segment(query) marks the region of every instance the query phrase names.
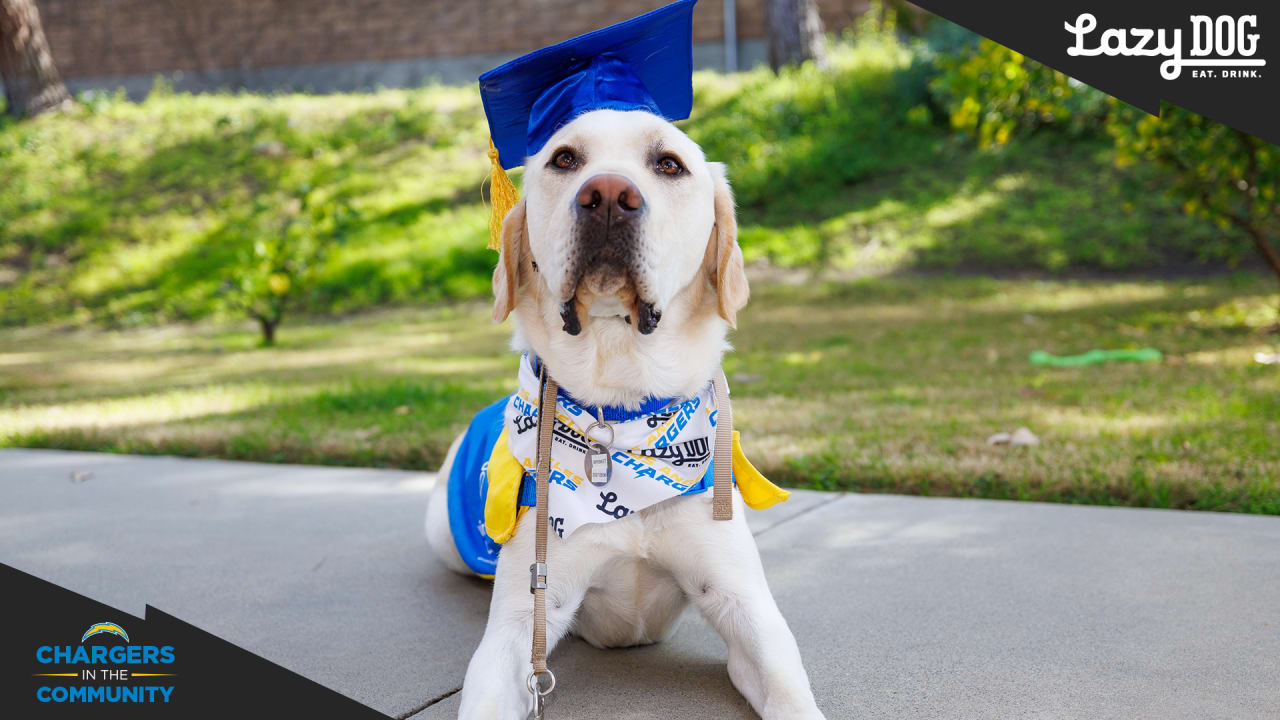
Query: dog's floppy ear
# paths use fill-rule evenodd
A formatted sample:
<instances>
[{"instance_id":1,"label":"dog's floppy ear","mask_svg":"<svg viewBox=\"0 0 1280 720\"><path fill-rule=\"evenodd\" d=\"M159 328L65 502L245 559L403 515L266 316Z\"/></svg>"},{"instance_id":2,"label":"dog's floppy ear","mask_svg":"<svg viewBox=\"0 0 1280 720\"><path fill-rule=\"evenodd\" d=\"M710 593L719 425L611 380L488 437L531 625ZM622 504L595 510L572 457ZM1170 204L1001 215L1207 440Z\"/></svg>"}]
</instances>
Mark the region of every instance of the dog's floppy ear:
<instances>
[{"instance_id":1,"label":"dog's floppy ear","mask_svg":"<svg viewBox=\"0 0 1280 720\"><path fill-rule=\"evenodd\" d=\"M530 262L527 238L525 203L522 199L507 214L503 223L500 257L492 276L492 287L495 298L493 317L496 322L502 322L516 306L519 291L529 276L526 268Z\"/></svg>"},{"instance_id":2,"label":"dog's floppy ear","mask_svg":"<svg viewBox=\"0 0 1280 720\"><path fill-rule=\"evenodd\" d=\"M714 181L714 215L715 221L707 247L704 263L712 286L717 292L718 312L731 326L736 328L736 314L749 300L749 288L744 266L743 255L737 241L737 230L733 195L722 163L709 163Z\"/></svg>"}]
</instances>

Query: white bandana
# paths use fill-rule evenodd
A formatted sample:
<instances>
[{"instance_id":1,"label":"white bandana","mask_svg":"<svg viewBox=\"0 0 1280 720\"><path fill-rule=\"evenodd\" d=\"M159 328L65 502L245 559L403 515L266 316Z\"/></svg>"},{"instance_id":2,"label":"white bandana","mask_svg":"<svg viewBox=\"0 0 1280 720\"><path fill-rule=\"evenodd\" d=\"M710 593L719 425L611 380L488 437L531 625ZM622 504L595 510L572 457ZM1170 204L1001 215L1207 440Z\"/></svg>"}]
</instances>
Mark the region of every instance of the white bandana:
<instances>
[{"instance_id":1,"label":"white bandana","mask_svg":"<svg viewBox=\"0 0 1280 720\"><path fill-rule=\"evenodd\" d=\"M584 524L608 522L682 494L700 482L714 454L716 408L712 386L710 382L695 397L682 401L674 401L661 410L623 422L610 422L614 438L608 449L612 464L609 483L597 488L587 480L588 427L597 420L590 412L564 396L557 397L557 412L552 444L548 512L552 530L563 538ZM518 375L519 389L506 406L505 418L509 446L516 459L530 473L536 469L537 429L540 383L527 354L521 361ZM607 439L608 431L595 430L590 434L593 441Z\"/></svg>"}]
</instances>

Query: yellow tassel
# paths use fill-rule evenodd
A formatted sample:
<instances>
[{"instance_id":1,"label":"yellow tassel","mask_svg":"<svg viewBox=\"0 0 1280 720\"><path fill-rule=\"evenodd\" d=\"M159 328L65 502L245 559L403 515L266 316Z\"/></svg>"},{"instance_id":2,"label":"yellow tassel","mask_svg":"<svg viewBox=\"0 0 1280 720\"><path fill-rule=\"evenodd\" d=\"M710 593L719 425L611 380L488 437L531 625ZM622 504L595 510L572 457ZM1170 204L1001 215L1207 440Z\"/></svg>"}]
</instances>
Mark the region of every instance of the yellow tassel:
<instances>
[{"instance_id":1,"label":"yellow tassel","mask_svg":"<svg viewBox=\"0 0 1280 720\"><path fill-rule=\"evenodd\" d=\"M492 206L489 227L489 239L488 248L497 251L501 251L501 237L503 221L508 213L519 200L519 195L513 183L501 165L498 151L490 138L488 154L491 164L490 187Z\"/></svg>"}]
</instances>

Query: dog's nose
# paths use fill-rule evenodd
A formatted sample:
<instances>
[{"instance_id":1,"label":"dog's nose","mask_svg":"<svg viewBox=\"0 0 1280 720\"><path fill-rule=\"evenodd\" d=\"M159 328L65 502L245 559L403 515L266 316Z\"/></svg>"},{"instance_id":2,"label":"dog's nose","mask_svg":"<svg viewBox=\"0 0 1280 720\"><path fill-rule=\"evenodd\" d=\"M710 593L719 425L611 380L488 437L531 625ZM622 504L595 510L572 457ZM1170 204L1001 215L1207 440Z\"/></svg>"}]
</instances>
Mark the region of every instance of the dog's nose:
<instances>
[{"instance_id":1,"label":"dog's nose","mask_svg":"<svg viewBox=\"0 0 1280 720\"><path fill-rule=\"evenodd\" d=\"M601 174L589 178L582 186L577 195L577 201L580 213L597 214L608 218L612 221L625 220L637 214L643 207L643 197L638 188L626 177L615 174Z\"/></svg>"}]
</instances>

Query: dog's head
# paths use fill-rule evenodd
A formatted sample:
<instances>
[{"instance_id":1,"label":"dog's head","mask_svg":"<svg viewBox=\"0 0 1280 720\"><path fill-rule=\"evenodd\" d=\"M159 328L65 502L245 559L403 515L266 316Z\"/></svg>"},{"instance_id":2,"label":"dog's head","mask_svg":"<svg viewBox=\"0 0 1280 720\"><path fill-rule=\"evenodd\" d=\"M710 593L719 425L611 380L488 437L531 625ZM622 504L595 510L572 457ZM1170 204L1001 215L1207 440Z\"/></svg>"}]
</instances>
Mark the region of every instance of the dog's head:
<instances>
[{"instance_id":1,"label":"dog's head","mask_svg":"<svg viewBox=\"0 0 1280 720\"><path fill-rule=\"evenodd\" d=\"M538 153L526 159L523 200L504 218L502 254L493 278L495 320L501 321L514 311L517 318L517 344L538 354L558 381L579 399L590 404L635 405L648 396L687 396L711 378L725 345L726 330L748 299L748 286L737 241L732 195L721 164L707 162L697 144L668 122L647 112L599 110L581 115L555 133Z\"/></svg>"}]
</instances>

